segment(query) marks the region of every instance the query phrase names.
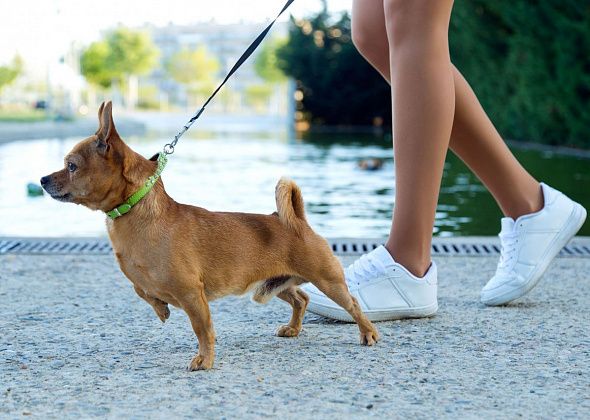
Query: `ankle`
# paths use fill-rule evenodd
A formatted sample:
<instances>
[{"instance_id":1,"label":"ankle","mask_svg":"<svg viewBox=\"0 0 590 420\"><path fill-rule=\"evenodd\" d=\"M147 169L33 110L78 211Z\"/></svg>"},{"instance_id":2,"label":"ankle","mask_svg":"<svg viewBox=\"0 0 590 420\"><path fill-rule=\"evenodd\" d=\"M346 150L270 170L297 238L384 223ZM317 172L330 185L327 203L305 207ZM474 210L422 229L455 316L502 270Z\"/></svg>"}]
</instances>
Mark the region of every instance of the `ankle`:
<instances>
[{"instance_id":1,"label":"ankle","mask_svg":"<svg viewBox=\"0 0 590 420\"><path fill-rule=\"evenodd\" d=\"M515 203L504 211L505 216L510 217L515 220L519 217L528 214L534 213L540 211L544 206L544 197L541 185L539 183L538 188L533 189L530 193L521 196L518 203Z\"/></svg>"},{"instance_id":2,"label":"ankle","mask_svg":"<svg viewBox=\"0 0 590 420\"><path fill-rule=\"evenodd\" d=\"M407 248L403 250L398 249L388 242L384 246L392 256L395 262L401 265L416 277L421 278L426 274L431 264L430 247L427 252L408 252Z\"/></svg>"}]
</instances>

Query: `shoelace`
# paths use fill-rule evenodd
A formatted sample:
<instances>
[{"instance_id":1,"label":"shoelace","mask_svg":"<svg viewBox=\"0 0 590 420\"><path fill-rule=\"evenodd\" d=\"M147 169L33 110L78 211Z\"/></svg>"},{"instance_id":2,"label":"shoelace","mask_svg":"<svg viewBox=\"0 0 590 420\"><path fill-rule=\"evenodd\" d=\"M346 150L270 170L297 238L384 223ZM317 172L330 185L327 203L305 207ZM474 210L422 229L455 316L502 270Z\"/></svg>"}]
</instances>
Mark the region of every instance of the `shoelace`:
<instances>
[{"instance_id":1,"label":"shoelace","mask_svg":"<svg viewBox=\"0 0 590 420\"><path fill-rule=\"evenodd\" d=\"M345 269L345 274L347 282L350 286L360 286L362 282L366 281L367 278L373 277L373 273L380 268L373 256L369 253L363 255L357 260L352 264Z\"/></svg>"},{"instance_id":2,"label":"shoelace","mask_svg":"<svg viewBox=\"0 0 590 420\"><path fill-rule=\"evenodd\" d=\"M497 269L497 273L507 273L512 271L518 239L518 235L515 233L502 233L499 235L501 243L501 254L499 263Z\"/></svg>"}]
</instances>

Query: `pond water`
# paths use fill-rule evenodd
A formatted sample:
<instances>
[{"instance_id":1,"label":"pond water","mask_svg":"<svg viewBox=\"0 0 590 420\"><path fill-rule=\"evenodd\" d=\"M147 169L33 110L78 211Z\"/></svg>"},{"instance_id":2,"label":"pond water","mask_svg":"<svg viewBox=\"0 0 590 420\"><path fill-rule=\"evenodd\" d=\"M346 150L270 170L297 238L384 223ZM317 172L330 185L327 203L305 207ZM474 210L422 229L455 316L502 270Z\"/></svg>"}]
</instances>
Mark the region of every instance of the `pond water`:
<instances>
[{"instance_id":1,"label":"pond water","mask_svg":"<svg viewBox=\"0 0 590 420\"><path fill-rule=\"evenodd\" d=\"M387 136L359 135L317 134L296 138L287 134L198 133L182 138L163 175L167 192L178 201L197 205L212 210L270 213L275 210L274 189L277 180L284 175L294 179L302 189L309 221L319 234L329 237L385 237L389 231L394 195L394 167L390 140ZM46 196L33 198L26 195L26 184L60 168L65 155L79 139L69 138L13 142L0 145L0 236L105 236L104 215L76 205L59 203ZM501 214L491 196L459 160L449 153L446 164L434 231L438 236L477 235L494 235L498 233ZM531 150L515 150L516 155L533 175L566 193L590 209L590 160ZM168 138L152 134L146 138L130 137L127 142L137 151L148 157L159 151ZM385 162L381 170L365 171L358 168L358 160L377 157ZM590 227L587 221L580 234L590 235Z\"/></svg>"}]
</instances>

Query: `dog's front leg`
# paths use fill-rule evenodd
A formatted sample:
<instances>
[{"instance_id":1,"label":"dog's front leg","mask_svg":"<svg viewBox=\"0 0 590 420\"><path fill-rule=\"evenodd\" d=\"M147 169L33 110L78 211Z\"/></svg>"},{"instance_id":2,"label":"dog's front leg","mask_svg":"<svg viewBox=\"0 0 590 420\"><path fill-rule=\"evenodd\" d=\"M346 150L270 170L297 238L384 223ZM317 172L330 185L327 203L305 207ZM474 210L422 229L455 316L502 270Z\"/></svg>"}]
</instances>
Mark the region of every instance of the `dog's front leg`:
<instances>
[{"instance_id":1,"label":"dog's front leg","mask_svg":"<svg viewBox=\"0 0 590 420\"><path fill-rule=\"evenodd\" d=\"M161 300L151 296L147 294L140 288L134 285L135 292L143 299L152 306L157 315L162 322L164 322L168 319L170 315L170 311L167 303Z\"/></svg>"},{"instance_id":2,"label":"dog's front leg","mask_svg":"<svg viewBox=\"0 0 590 420\"><path fill-rule=\"evenodd\" d=\"M199 344L199 349L198 353L191 361L188 368L190 371L211 369L213 365L215 352L214 353L215 334L211 319L209 307L203 288L201 286L198 290L183 297L181 304L183 308L189 317L194 331L197 336Z\"/></svg>"}]
</instances>

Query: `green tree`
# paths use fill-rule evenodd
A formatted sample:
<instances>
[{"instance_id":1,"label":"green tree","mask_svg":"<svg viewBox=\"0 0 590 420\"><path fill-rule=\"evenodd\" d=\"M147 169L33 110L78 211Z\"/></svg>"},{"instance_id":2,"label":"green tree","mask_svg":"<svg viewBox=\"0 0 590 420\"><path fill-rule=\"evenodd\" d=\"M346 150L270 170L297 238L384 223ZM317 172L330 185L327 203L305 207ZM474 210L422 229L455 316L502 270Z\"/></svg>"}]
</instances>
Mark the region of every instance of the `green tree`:
<instances>
[{"instance_id":1,"label":"green tree","mask_svg":"<svg viewBox=\"0 0 590 420\"><path fill-rule=\"evenodd\" d=\"M325 9L311 19L291 20L288 43L277 50L278 67L286 74L296 80L298 89L302 94L300 104L310 123L337 125L372 125L376 120L386 125L391 125L391 112L390 87L381 77L359 54L351 41L351 22L348 14L343 14L336 20L330 17Z\"/></svg>"},{"instance_id":2,"label":"green tree","mask_svg":"<svg viewBox=\"0 0 590 420\"><path fill-rule=\"evenodd\" d=\"M245 99L247 104L253 107L256 111L260 112L264 112L265 108L273 92L273 88L272 85L267 83L268 84L255 85L251 85L245 88Z\"/></svg>"},{"instance_id":3,"label":"green tree","mask_svg":"<svg viewBox=\"0 0 590 420\"><path fill-rule=\"evenodd\" d=\"M113 80L118 77L111 67L107 64L110 58L110 47L106 41L99 41L91 44L81 55L81 73L90 83L105 88L111 87Z\"/></svg>"},{"instance_id":4,"label":"green tree","mask_svg":"<svg viewBox=\"0 0 590 420\"><path fill-rule=\"evenodd\" d=\"M202 84L212 84L215 80L220 67L218 60L208 52L204 45L194 50L183 49L172 55L166 64L166 69L172 79L179 83L187 85Z\"/></svg>"},{"instance_id":5,"label":"green tree","mask_svg":"<svg viewBox=\"0 0 590 420\"><path fill-rule=\"evenodd\" d=\"M16 55L13 59L11 65L0 66L0 91L6 86L14 82L22 72L23 68L23 62L20 56Z\"/></svg>"},{"instance_id":6,"label":"green tree","mask_svg":"<svg viewBox=\"0 0 590 420\"><path fill-rule=\"evenodd\" d=\"M277 51L287 44L287 39L277 38L272 38L264 43L254 62L254 68L257 75L268 83L278 83L286 81L287 78L284 72L279 68L279 60L277 56Z\"/></svg>"},{"instance_id":7,"label":"green tree","mask_svg":"<svg viewBox=\"0 0 590 420\"><path fill-rule=\"evenodd\" d=\"M110 52L109 57L110 67L115 74L124 76L135 75L141 75L149 73L153 68L156 62L159 53L148 34L144 32L131 30L127 28L119 28L107 34L106 39Z\"/></svg>"},{"instance_id":8,"label":"green tree","mask_svg":"<svg viewBox=\"0 0 590 420\"><path fill-rule=\"evenodd\" d=\"M153 69L159 53L157 48L146 33L125 28L119 28L108 33L105 39L91 44L81 55L81 71L84 77L91 83L106 88L111 87L114 81L125 87L129 77L146 74Z\"/></svg>"},{"instance_id":9,"label":"green tree","mask_svg":"<svg viewBox=\"0 0 590 420\"><path fill-rule=\"evenodd\" d=\"M455 3L449 30L451 58L473 87L484 107L503 136L509 139L590 148L590 8L587 3L576 0L548 0L541 2L530 0L465 0ZM372 116L382 116L386 124L390 122L389 87L378 75L356 52L350 40L350 21L346 15L335 21L324 10L310 19L292 21L287 44L277 52L278 65L287 74L296 79L304 98L300 104L312 123L341 124L369 124Z\"/></svg>"},{"instance_id":10,"label":"green tree","mask_svg":"<svg viewBox=\"0 0 590 420\"><path fill-rule=\"evenodd\" d=\"M189 97L194 96L197 101L202 96L212 92L214 89L215 80L220 68L220 64L216 58L210 54L204 45L194 50L183 49L172 55L165 65L166 70L172 79L186 86Z\"/></svg>"},{"instance_id":11,"label":"green tree","mask_svg":"<svg viewBox=\"0 0 590 420\"><path fill-rule=\"evenodd\" d=\"M500 0L493 2L482 0L465 0L455 3L450 29L450 43L452 60L473 86L482 104L501 133L508 138L542 143L590 148L590 8L587 3L573 0L547 0L539 3L529 0Z\"/></svg>"}]
</instances>

